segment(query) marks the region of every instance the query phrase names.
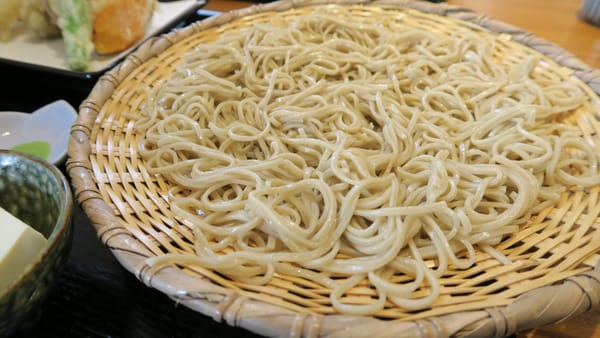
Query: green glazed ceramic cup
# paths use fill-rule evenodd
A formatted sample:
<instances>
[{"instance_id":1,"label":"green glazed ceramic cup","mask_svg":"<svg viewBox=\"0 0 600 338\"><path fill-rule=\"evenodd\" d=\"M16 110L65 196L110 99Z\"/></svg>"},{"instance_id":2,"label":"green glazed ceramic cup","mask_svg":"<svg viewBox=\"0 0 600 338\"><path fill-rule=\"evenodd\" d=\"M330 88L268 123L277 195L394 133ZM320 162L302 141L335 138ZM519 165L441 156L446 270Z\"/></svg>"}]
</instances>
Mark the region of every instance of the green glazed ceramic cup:
<instances>
[{"instance_id":1,"label":"green glazed ceramic cup","mask_svg":"<svg viewBox=\"0 0 600 338\"><path fill-rule=\"evenodd\" d=\"M68 256L72 239L71 221L73 201L68 182L60 170L48 162L33 156L9 150L0 150L0 206L40 232L48 239L47 245L14 284L4 291L0 291L0 337L8 336L18 330L28 326L40 308L49 291L56 283Z\"/></svg>"}]
</instances>

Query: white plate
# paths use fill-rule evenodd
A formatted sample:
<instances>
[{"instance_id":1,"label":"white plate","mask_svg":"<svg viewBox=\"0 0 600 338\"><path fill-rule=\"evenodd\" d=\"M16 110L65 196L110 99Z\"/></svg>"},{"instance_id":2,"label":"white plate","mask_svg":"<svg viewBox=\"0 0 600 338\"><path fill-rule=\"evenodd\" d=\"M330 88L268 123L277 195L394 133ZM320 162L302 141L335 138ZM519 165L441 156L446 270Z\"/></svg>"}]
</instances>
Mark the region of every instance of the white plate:
<instances>
[{"instance_id":1,"label":"white plate","mask_svg":"<svg viewBox=\"0 0 600 338\"><path fill-rule=\"evenodd\" d=\"M17 32L15 37L9 41L4 42L0 40L0 58L16 62L39 66L76 73L69 68L67 63L65 47L61 38L49 39L41 39L36 37L31 33L24 31ZM84 73L93 73L105 70L113 65L125 55L130 52L146 39L164 30L177 23L182 17L205 4L205 0L180 0L171 2L158 2L155 12L145 38L130 48L118 54L106 55L102 55L94 54L90 61L90 68Z\"/></svg>"},{"instance_id":2,"label":"white plate","mask_svg":"<svg viewBox=\"0 0 600 338\"><path fill-rule=\"evenodd\" d=\"M65 101L59 100L40 108L33 113L11 112L0 112L0 149L12 149L16 147L20 150L43 158L54 164L58 164L63 161L66 157L71 126L77 118L77 113L73 107ZM50 147L47 156L41 155L38 151L34 151L46 147ZM36 147L31 147L32 142L36 143Z\"/></svg>"}]
</instances>

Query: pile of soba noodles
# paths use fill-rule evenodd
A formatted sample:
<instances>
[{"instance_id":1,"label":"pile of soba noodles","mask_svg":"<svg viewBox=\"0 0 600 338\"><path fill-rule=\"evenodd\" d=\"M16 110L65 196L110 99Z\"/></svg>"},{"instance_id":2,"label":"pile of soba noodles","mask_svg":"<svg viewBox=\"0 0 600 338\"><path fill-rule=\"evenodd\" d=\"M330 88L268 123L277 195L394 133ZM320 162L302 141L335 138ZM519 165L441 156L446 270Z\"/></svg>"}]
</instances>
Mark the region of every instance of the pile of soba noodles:
<instances>
[{"instance_id":1,"label":"pile of soba noodles","mask_svg":"<svg viewBox=\"0 0 600 338\"><path fill-rule=\"evenodd\" d=\"M247 29L223 33L217 41L198 45L162 83L154 88L137 126L144 136L139 148L149 172L162 176L170 185L169 197L172 213L193 229L195 253L171 253L148 260L153 267L172 263L200 265L242 283L266 284L277 274L304 278L329 289L331 306L340 313L371 315L387 306L397 306L413 311L431 306L440 292L438 279L446 270L472 267L477 252L492 255L505 264L509 259L492 247L506 237L517 232L533 214L555 203L566 189L591 187L600 183L597 154L577 129L561 121L584 102L585 96L575 85L534 75L541 61L534 55L512 64L496 61L494 39L475 32L432 33L423 29L388 27L385 18L364 16L357 20L343 6L324 6L279 26L261 23ZM359 284L368 284L376 291L373 301L362 304L344 302L344 293Z\"/></svg>"}]
</instances>

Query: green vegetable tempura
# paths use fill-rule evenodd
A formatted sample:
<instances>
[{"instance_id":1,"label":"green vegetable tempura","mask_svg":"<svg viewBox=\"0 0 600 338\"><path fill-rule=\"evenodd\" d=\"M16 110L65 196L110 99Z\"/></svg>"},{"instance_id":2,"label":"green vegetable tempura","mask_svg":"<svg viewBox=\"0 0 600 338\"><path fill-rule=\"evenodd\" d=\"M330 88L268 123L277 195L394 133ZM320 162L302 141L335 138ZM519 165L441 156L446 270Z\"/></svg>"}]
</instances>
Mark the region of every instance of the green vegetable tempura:
<instances>
[{"instance_id":1,"label":"green vegetable tempura","mask_svg":"<svg viewBox=\"0 0 600 338\"><path fill-rule=\"evenodd\" d=\"M51 3L59 18L57 23L61 31L66 47L69 65L73 70L84 71L88 68L90 56L94 49L92 41L92 16L90 6L88 0L55 0Z\"/></svg>"}]
</instances>

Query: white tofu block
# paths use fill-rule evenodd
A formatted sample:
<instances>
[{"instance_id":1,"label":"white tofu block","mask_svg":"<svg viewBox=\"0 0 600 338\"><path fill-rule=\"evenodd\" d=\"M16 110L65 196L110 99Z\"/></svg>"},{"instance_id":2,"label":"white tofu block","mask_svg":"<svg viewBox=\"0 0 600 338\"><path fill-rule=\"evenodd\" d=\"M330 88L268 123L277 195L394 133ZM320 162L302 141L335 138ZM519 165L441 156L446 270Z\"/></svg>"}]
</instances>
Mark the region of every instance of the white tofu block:
<instances>
[{"instance_id":1,"label":"white tofu block","mask_svg":"<svg viewBox=\"0 0 600 338\"><path fill-rule=\"evenodd\" d=\"M13 284L41 251L48 241L43 235L8 212L0 207L0 294Z\"/></svg>"}]
</instances>

